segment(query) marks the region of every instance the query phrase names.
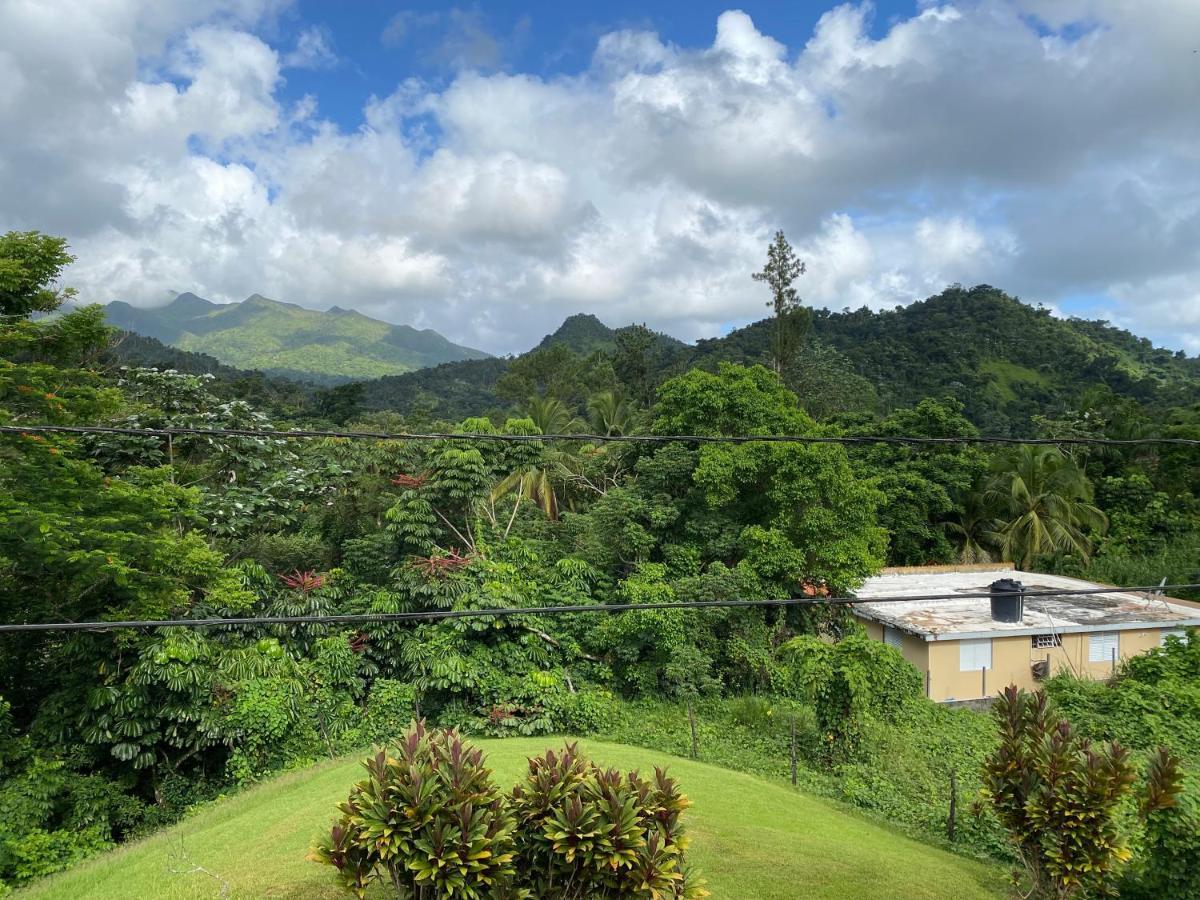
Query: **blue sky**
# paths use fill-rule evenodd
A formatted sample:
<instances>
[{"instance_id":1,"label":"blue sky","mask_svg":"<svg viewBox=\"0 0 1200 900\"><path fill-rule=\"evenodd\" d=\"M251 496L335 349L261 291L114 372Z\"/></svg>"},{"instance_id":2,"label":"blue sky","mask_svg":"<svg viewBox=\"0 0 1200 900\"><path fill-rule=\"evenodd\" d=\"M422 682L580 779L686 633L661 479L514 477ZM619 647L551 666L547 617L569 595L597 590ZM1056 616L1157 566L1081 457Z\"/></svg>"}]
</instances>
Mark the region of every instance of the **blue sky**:
<instances>
[{"instance_id":1,"label":"blue sky","mask_svg":"<svg viewBox=\"0 0 1200 900\"><path fill-rule=\"evenodd\" d=\"M498 353L526 350L573 312L592 312L614 326L636 320L690 341L762 316L766 297L751 278L775 229L783 229L808 265L799 294L815 306L888 308L922 299L953 283L988 283L1063 314L1104 318L1170 347L1200 354L1200 4L1192 0L927 0L831 3L327 3L310 0L43 0L0 5L0 133L22 137L0 143L0 228L36 228L67 236L79 260L67 274L85 300L160 304L182 290L227 303L256 292L315 308L350 307L392 322L435 328L454 340Z\"/></svg>"}]
</instances>

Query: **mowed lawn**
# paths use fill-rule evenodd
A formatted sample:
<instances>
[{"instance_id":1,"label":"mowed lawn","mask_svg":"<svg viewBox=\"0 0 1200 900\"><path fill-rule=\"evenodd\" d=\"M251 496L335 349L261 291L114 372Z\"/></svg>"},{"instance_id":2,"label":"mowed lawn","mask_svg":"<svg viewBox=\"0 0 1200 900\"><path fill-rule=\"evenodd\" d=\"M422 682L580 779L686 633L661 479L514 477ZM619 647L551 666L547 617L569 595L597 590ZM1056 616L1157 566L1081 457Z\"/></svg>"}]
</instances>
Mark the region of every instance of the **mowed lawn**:
<instances>
[{"instance_id":1,"label":"mowed lawn","mask_svg":"<svg viewBox=\"0 0 1200 900\"><path fill-rule=\"evenodd\" d=\"M693 844L688 858L702 870L714 898L955 898L1005 897L1004 873L998 868L967 860L916 841L784 785L639 748L595 742L582 742L591 757L601 764L647 770L666 763L695 805L688 813ZM238 898L332 898L349 896L333 885L329 870L304 859L310 845L333 817L334 805L360 776L359 758L347 758L289 774L208 807L171 828L41 882L17 895L23 898L173 898ZM524 771L526 758L560 741L537 739L480 740L499 784L508 788Z\"/></svg>"}]
</instances>

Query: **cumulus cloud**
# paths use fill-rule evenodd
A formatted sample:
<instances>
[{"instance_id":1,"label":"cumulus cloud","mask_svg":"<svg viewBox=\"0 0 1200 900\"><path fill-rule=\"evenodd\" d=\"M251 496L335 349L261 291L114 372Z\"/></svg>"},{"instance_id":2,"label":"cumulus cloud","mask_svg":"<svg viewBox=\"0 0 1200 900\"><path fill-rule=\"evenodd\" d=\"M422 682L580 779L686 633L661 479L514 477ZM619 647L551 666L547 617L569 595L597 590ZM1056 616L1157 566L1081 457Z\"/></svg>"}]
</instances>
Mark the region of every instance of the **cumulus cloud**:
<instances>
[{"instance_id":1,"label":"cumulus cloud","mask_svg":"<svg viewBox=\"0 0 1200 900\"><path fill-rule=\"evenodd\" d=\"M332 35L314 26L280 42L275 0L12 2L0 7L0 131L20 138L0 145L0 228L40 228L69 236L80 259L69 275L86 299L156 303L179 289L226 301L257 292L317 307L340 304L394 321L437 328L452 338L497 352L524 350L571 312L588 310L615 324L640 320L690 340L764 315L763 289L751 281L772 232L782 226L808 263L800 294L814 305L884 308L922 298L952 282L987 282L1048 304L1079 295L1096 296L1114 322L1200 352L1200 122L1193 112L1200 6L1190 0L1132 4L1118 0L974 0L927 6L872 37L869 5L841 5L825 14L804 46L785 46L737 10L721 14L708 47L679 47L647 31L616 30L599 38L590 67L578 74L545 77L505 70L505 45L521 33L496 38L477 10L398 14L382 38L394 48L427 31L449 78L407 80L386 96L364 98L361 128L347 128L319 118L319 96L284 102L288 70L335 65Z\"/></svg>"}]
</instances>

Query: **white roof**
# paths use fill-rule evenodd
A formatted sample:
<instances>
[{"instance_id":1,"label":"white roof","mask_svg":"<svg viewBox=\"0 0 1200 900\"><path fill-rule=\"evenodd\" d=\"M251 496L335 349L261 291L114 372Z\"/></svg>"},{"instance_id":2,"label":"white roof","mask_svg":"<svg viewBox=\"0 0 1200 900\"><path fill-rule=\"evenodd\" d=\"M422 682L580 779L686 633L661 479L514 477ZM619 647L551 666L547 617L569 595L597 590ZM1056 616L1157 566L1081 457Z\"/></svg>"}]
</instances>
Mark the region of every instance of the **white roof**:
<instances>
[{"instance_id":1,"label":"white roof","mask_svg":"<svg viewBox=\"0 0 1200 900\"><path fill-rule=\"evenodd\" d=\"M1023 621L1015 624L992 619L989 598L858 603L853 610L861 617L878 621L931 641L1034 634L1157 629L1178 629L1200 625L1200 608L1183 602L1113 589L1109 592L1069 596L1025 597ZM922 568L890 570L868 579L855 594L860 598L937 594L987 594L990 583L1005 577L1022 582L1028 591L1101 589L1108 586L1069 577L1022 572L1008 565L948 571Z\"/></svg>"}]
</instances>

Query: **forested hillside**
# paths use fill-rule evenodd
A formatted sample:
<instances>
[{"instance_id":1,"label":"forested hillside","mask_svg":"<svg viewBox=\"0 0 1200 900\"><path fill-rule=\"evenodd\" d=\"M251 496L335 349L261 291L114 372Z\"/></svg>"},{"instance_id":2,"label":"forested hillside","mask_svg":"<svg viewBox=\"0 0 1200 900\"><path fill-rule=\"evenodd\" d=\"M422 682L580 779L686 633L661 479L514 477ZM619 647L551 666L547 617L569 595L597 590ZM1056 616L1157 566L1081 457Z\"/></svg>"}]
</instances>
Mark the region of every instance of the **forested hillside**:
<instances>
[{"instance_id":1,"label":"forested hillside","mask_svg":"<svg viewBox=\"0 0 1200 900\"><path fill-rule=\"evenodd\" d=\"M1031 306L986 285L967 290L955 286L926 300L892 310L814 310L802 348L783 373L784 380L799 394L802 404L818 417L844 413L880 415L927 397L953 397L963 404L966 417L988 434L1029 434L1036 417L1059 417L1082 406L1098 389L1156 410L1195 404L1200 396L1200 359L1154 347L1149 341L1101 322L1056 318L1043 308ZM694 347L637 326L610 329L593 316L572 316L535 348L513 360L457 363L365 384L363 401L368 408L430 413L451 418L503 410L514 398L511 384L538 370L597 367L605 378L605 364L643 367L640 377L651 386L696 366L712 371L719 362L758 364L770 358L771 319L763 320L719 338L701 340ZM502 375L515 371L507 391Z\"/></svg>"},{"instance_id":2,"label":"forested hillside","mask_svg":"<svg viewBox=\"0 0 1200 900\"><path fill-rule=\"evenodd\" d=\"M322 312L254 295L239 303L217 304L186 292L164 307L138 308L117 300L104 308L109 322L117 327L149 337L181 349L207 354L232 367L261 370L267 374L328 383L400 373L455 360L485 358L487 354L452 343L435 331L389 324L337 306Z\"/></svg>"}]
</instances>

